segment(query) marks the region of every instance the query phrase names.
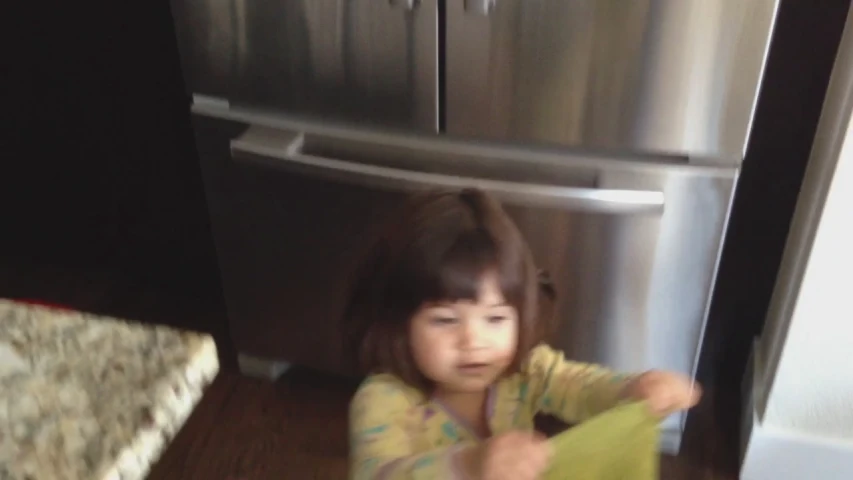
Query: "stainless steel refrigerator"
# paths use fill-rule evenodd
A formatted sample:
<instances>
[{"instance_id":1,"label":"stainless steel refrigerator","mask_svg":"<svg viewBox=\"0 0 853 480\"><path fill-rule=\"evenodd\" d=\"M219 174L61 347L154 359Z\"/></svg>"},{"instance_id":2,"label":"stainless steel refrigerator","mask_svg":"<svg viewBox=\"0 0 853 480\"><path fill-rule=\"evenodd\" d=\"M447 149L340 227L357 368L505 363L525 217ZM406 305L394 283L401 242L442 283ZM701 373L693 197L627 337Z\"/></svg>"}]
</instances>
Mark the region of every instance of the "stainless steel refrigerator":
<instances>
[{"instance_id":1,"label":"stainless steel refrigerator","mask_svg":"<svg viewBox=\"0 0 853 480\"><path fill-rule=\"evenodd\" d=\"M558 290L560 330L552 342L570 357L632 371L659 367L694 374L722 241L749 133L777 7L775 0L171 0L186 84L194 100L191 107L233 340L245 372L271 372L286 364L299 364L330 372L350 372L340 348L338 324L347 290L349 274L369 238L368 230L410 191L433 187L480 186L501 198L530 243L539 266L549 271ZM684 417L676 414L665 423L663 451L678 449Z\"/></svg>"}]
</instances>

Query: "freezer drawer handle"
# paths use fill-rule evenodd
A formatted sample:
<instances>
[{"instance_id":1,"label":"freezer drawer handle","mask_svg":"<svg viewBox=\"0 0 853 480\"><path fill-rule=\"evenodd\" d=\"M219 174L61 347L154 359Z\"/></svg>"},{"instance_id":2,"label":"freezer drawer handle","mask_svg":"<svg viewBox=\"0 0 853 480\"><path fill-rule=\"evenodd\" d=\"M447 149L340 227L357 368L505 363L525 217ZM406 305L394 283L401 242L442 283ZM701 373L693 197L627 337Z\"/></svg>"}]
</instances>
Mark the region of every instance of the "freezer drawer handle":
<instances>
[{"instance_id":1,"label":"freezer drawer handle","mask_svg":"<svg viewBox=\"0 0 853 480\"><path fill-rule=\"evenodd\" d=\"M660 214L664 207L664 193L657 191L569 187L456 176L400 169L352 162L306 154L302 150L304 135L297 133L251 128L241 136L231 141L231 151L233 159L252 161L338 182L397 191L410 191L439 188L456 189L475 187L491 193L505 203L526 206L553 207L587 212L616 214Z\"/></svg>"},{"instance_id":2,"label":"freezer drawer handle","mask_svg":"<svg viewBox=\"0 0 853 480\"><path fill-rule=\"evenodd\" d=\"M464 4L466 12L473 14L480 15L488 15L492 10L495 6L497 0L464 0Z\"/></svg>"}]
</instances>

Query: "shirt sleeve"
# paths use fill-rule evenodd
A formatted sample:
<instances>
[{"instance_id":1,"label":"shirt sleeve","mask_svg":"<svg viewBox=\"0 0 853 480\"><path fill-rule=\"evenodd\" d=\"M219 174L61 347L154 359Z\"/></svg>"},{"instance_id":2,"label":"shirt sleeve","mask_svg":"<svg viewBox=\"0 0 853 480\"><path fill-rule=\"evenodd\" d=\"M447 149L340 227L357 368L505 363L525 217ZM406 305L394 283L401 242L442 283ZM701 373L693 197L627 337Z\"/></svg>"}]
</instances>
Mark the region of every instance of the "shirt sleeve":
<instances>
[{"instance_id":1,"label":"shirt sleeve","mask_svg":"<svg viewBox=\"0 0 853 480\"><path fill-rule=\"evenodd\" d=\"M368 381L359 388L350 404L350 480L406 480L443 478L452 479L462 478L454 455L467 445L461 445L424 452L413 452L409 423L413 420L411 414L414 404L403 387L394 381L380 378Z\"/></svg>"},{"instance_id":2,"label":"shirt sleeve","mask_svg":"<svg viewBox=\"0 0 853 480\"><path fill-rule=\"evenodd\" d=\"M567 361L562 352L557 351L546 345L540 345L533 349L523 372L526 376L521 385L522 390L529 390L530 407L533 414L542 413L553 415L568 423L578 423L616 406L622 401L622 392L630 377L616 373L601 366ZM524 400L526 396L523 391L519 396Z\"/></svg>"}]
</instances>

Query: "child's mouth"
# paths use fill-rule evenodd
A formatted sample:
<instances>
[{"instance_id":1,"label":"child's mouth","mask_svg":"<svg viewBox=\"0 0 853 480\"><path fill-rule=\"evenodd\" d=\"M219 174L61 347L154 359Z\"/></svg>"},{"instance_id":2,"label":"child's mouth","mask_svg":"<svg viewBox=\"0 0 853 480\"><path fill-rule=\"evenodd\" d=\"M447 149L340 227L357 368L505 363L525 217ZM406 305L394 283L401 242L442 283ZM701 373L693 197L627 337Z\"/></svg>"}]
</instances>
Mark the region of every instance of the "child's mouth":
<instances>
[{"instance_id":1,"label":"child's mouth","mask_svg":"<svg viewBox=\"0 0 853 480\"><path fill-rule=\"evenodd\" d=\"M479 375L486 372L489 368L489 364L484 362L472 362L468 363L459 364L457 368L460 372L466 375Z\"/></svg>"}]
</instances>

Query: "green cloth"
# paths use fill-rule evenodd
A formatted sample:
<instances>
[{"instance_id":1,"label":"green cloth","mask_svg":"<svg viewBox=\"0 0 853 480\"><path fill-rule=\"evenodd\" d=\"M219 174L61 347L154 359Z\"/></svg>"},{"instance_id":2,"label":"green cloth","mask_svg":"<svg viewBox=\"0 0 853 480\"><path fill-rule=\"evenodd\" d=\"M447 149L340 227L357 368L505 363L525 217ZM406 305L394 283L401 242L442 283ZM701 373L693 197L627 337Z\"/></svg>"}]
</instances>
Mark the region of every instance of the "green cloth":
<instances>
[{"instance_id":1,"label":"green cloth","mask_svg":"<svg viewBox=\"0 0 853 480\"><path fill-rule=\"evenodd\" d=\"M554 455L554 461L542 480L657 480L659 476L659 420L651 416L646 405L641 403L632 403L613 408L574 427L551 438Z\"/></svg>"}]
</instances>

